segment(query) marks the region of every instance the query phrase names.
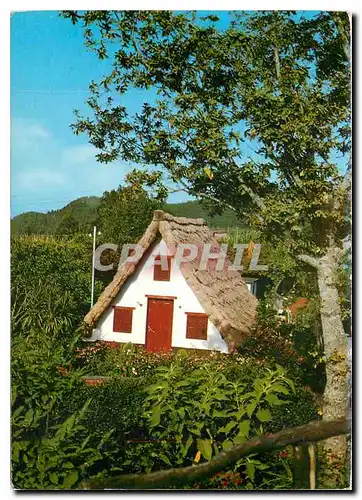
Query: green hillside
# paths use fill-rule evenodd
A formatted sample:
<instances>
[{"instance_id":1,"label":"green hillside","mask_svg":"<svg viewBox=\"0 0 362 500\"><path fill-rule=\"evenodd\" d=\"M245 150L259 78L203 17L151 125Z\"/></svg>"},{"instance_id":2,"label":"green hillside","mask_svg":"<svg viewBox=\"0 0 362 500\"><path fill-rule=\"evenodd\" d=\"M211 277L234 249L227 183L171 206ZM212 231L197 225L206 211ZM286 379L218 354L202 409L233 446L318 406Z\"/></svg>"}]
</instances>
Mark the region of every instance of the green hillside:
<instances>
[{"instance_id":1,"label":"green hillside","mask_svg":"<svg viewBox=\"0 0 362 500\"><path fill-rule=\"evenodd\" d=\"M70 217L76 221L82 230L89 231L93 225L97 222L97 210L100 203L100 198L95 196L84 197L74 200L61 209L51 211L46 213L34 212L26 212L18 215L11 220L11 230L12 234L55 234L64 217ZM170 204L165 204L164 210L176 216L181 216L191 218L204 218L211 227L217 227L224 228L234 226L242 226L243 224L237 220L234 214L231 210L227 210L221 215L210 217L200 204L196 201L189 201L184 203Z\"/></svg>"},{"instance_id":2,"label":"green hillside","mask_svg":"<svg viewBox=\"0 0 362 500\"><path fill-rule=\"evenodd\" d=\"M207 212L198 202L194 201L189 201L189 202L173 204L165 204L165 210L173 215L177 216L181 216L191 218L201 218L205 219L209 226L212 227L225 228L235 226L243 227L244 225L241 221L237 219L235 215L232 211L228 209L221 215L215 215L214 217L210 217Z\"/></svg>"},{"instance_id":3,"label":"green hillside","mask_svg":"<svg viewBox=\"0 0 362 500\"><path fill-rule=\"evenodd\" d=\"M97 210L100 203L100 198L95 196L91 197L84 197L74 200L64 207L58 210L50 211L46 213L34 212L26 212L15 217L11 221L11 230L12 234L55 234L61 222L65 216L71 216L77 222L86 229L97 221Z\"/></svg>"}]
</instances>

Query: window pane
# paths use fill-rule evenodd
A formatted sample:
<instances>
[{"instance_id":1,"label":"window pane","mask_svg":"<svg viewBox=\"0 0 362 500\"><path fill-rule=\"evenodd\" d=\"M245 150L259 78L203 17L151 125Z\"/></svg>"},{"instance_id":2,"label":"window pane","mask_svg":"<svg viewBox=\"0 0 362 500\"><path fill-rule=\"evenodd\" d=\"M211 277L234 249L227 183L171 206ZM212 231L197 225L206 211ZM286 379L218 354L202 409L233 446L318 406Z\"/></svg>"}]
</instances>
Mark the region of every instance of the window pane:
<instances>
[{"instance_id":1,"label":"window pane","mask_svg":"<svg viewBox=\"0 0 362 500\"><path fill-rule=\"evenodd\" d=\"M186 338L193 339L207 340L208 317L206 314L196 313L187 313L187 323Z\"/></svg>"},{"instance_id":2,"label":"window pane","mask_svg":"<svg viewBox=\"0 0 362 500\"><path fill-rule=\"evenodd\" d=\"M131 333L132 331L132 323L133 309L125 307L114 307L114 315L113 330L114 332Z\"/></svg>"},{"instance_id":3,"label":"window pane","mask_svg":"<svg viewBox=\"0 0 362 500\"><path fill-rule=\"evenodd\" d=\"M171 262L172 256L167 256L167 269L162 269L162 262L160 258L159 257L155 258L154 263L154 280L157 281L170 281L171 267Z\"/></svg>"}]
</instances>

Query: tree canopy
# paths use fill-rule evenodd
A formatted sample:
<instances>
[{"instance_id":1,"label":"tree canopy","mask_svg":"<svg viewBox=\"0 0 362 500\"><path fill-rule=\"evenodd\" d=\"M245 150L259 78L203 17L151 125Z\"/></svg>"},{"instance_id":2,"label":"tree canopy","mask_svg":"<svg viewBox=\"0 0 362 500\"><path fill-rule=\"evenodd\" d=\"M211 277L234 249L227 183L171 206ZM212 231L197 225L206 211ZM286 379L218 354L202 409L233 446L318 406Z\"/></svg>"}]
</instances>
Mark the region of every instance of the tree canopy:
<instances>
[{"instance_id":1,"label":"tree canopy","mask_svg":"<svg viewBox=\"0 0 362 500\"><path fill-rule=\"evenodd\" d=\"M97 53L99 59L110 58L113 70L99 82L91 82L89 103L90 117L79 116L74 131L88 134L90 142L100 150L98 160L108 162L120 157L147 166L147 171L134 171L127 176L132 185L140 183L158 188L159 196L165 195L169 181L202 200L214 211L229 206L241 216L263 226L271 235L290 236L290 243L295 250L317 255L322 254L331 238L339 240L347 235L346 206L342 167L347 168L350 136L349 123L350 78L349 73L349 19L346 13L325 12L312 16L288 11L232 13L226 28L222 29L217 15L199 16L195 13L179 13L167 11L88 11L83 14L67 10L63 15L83 25L86 45ZM133 116L120 98L133 88L156 90L156 97L144 103ZM347 155L345 161L336 161L336 155Z\"/></svg>"}]
</instances>

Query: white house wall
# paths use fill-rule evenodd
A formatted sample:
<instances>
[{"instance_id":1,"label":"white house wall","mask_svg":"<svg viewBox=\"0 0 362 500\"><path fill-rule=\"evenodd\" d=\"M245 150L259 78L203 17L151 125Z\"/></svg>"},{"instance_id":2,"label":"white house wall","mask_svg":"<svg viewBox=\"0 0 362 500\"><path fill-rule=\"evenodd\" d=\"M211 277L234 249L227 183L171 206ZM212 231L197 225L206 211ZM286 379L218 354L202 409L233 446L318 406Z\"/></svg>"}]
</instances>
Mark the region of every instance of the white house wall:
<instances>
[{"instance_id":1,"label":"white house wall","mask_svg":"<svg viewBox=\"0 0 362 500\"><path fill-rule=\"evenodd\" d=\"M172 340L172 347L215 350L227 353L228 348L214 324L209 320L207 340L191 339L186 339L186 327L187 317L186 312L204 313L205 312L192 290L187 283L178 267L172 262L170 281L153 281L153 264L155 256L161 254L166 255L170 254L163 240L156 244L146 262L141 266L130 276L118 295L114 299L111 306L103 314L93 331L93 336L88 340L95 340L116 341L125 343L129 342L139 344L145 344L146 336L147 295L177 297L174 301ZM132 333L113 332L113 306L134 307L133 314Z\"/></svg>"}]
</instances>

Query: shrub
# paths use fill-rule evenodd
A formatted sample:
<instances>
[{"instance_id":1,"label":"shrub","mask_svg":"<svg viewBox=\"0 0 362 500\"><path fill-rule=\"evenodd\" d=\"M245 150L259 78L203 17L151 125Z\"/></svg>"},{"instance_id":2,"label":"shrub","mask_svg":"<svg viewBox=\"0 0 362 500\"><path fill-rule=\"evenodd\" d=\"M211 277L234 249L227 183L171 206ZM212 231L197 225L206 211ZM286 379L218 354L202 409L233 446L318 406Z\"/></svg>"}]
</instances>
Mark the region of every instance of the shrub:
<instances>
[{"instance_id":1,"label":"shrub","mask_svg":"<svg viewBox=\"0 0 362 500\"><path fill-rule=\"evenodd\" d=\"M275 370L262 369L258 377L253 379L251 392L243 382L229 380L218 366L217 361L206 361L199 367L185 373L181 363L173 363L168 367L159 367L157 381L148 388L148 396L144 403L144 414L148 424L148 436L157 440L148 457L147 471L168 466L191 464L201 459L210 460L213 455L240 443L253 436L262 434L272 418L272 409L276 406L284 406L286 397L295 390L293 382L287 378L282 368L278 365ZM270 465L264 463L255 456L250 456L237 461L235 472L242 473L243 483L255 485L256 471L269 469Z\"/></svg>"},{"instance_id":2,"label":"shrub","mask_svg":"<svg viewBox=\"0 0 362 500\"><path fill-rule=\"evenodd\" d=\"M259 301L258 320L256 326L251 330L238 351L241 355L252 359L256 359L271 363L276 362L285 367L294 380L300 380L301 384L310 386L315 392L322 392L325 384L325 377L324 364L318 362L322 354L317 341L315 330L312 325L303 322L291 323L286 323L277 318L274 309L268 306L267 301Z\"/></svg>"},{"instance_id":3,"label":"shrub","mask_svg":"<svg viewBox=\"0 0 362 500\"><path fill-rule=\"evenodd\" d=\"M116 443L110 443L111 432L100 435L89 431L84 424L90 402L86 401L65 417L59 410L61 402L67 399L83 385L82 378L84 373L82 369L72 369L73 346L66 348L60 345L55 345L51 338L43 336L31 329L27 336L20 335L13 340L12 347L12 480L15 487L23 489L67 489L74 488L80 480L95 472L102 472L105 464L117 451Z\"/></svg>"},{"instance_id":4,"label":"shrub","mask_svg":"<svg viewBox=\"0 0 362 500\"><path fill-rule=\"evenodd\" d=\"M130 378L124 377L117 379L113 379L99 386L88 386L85 384L78 386L76 390L71 393L66 395L62 400L58 407L60 413L65 417L82 407L86 401L90 401L87 413L87 427L89 432L96 433L100 436L112 429L115 429L115 436L120 440L130 436L137 434L137 430L141 424L142 406L145 395L144 390L146 382L143 378Z\"/></svg>"},{"instance_id":5,"label":"shrub","mask_svg":"<svg viewBox=\"0 0 362 500\"><path fill-rule=\"evenodd\" d=\"M40 312L35 308L39 305L40 309L46 311L52 307L54 297L58 297L57 303L61 303L62 297L66 297L56 315L67 316L71 321L69 331L73 330L78 326L89 309L90 301L91 279L92 241L87 236L67 239L61 239L54 237L28 236L13 237L11 243L11 263L12 297L13 310L15 314L21 306L24 314L29 315L31 311ZM103 286L96 281L95 286L95 292L96 298ZM34 312L29 320L35 329L36 316ZM18 326L22 325L28 330L29 325L21 321ZM41 329L47 324L44 320ZM51 314L55 315L54 308Z\"/></svg>"}]
</instances>

